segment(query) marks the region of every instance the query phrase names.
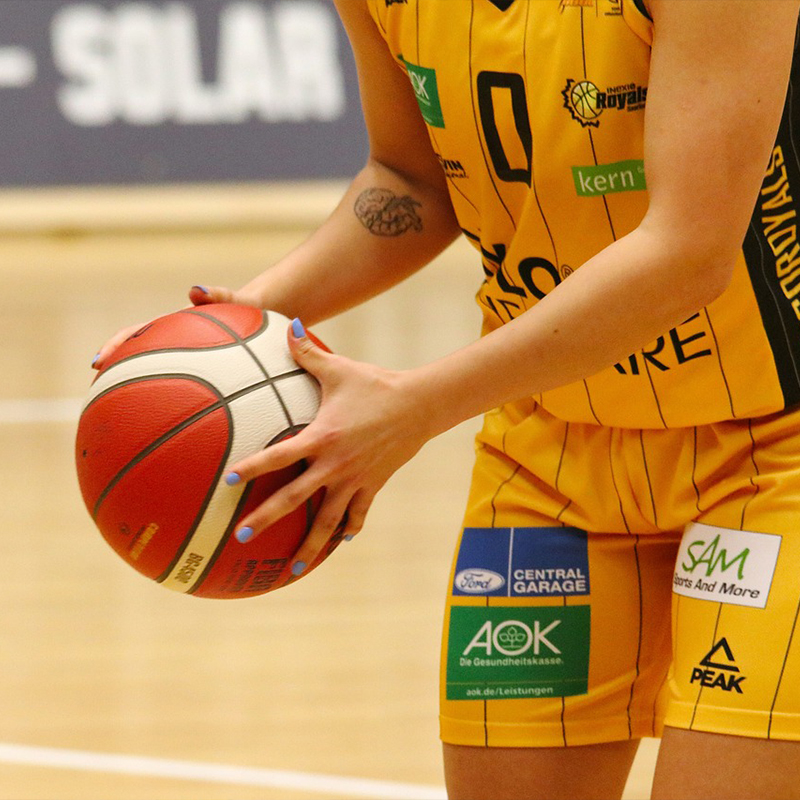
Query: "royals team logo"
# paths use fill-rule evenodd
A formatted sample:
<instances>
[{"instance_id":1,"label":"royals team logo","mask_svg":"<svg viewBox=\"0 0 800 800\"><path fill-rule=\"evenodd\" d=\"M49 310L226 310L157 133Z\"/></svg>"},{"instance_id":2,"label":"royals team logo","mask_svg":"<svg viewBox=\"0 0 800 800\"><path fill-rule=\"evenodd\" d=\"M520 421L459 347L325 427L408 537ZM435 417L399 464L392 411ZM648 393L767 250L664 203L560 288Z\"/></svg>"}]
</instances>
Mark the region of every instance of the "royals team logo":
<instances>
[{"instance_id":1,"label":"royals team logo","mask_svg":"<svg viewBox=\"0 0 800 800\"><path fill-rule=\"evenodd\" d=\"M643 109L646 103L647 87L632 83L612 87L602 90L594 83L588 80L576 81L569 78L562 94L564 105L572 117L584 127L599 127L601 116L605 110L625 111L635 111Z\"/></svg>"}]
</instances>

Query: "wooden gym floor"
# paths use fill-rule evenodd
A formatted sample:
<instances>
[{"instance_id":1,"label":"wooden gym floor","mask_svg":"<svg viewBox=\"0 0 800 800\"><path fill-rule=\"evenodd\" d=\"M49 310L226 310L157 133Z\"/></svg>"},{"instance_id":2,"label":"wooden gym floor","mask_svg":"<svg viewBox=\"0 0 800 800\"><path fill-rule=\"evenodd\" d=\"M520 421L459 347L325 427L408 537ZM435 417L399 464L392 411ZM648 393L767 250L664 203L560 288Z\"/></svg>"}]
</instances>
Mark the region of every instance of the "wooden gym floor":
<instances>
[{"instance_id":1,"label":"wooden gym floor","mask_svg":"<svg viewBox=\"0 0 800 800\"><path fill-rule=\"evenodd\" d=\"M13 221L16 205L0 209L0 450L0 608L0 800L213 800L363 798L435 798L444 796L436 722L439 627L451 552L465 499L475 423L467 423L433 442L395 476L376 501L364 533L308 579L273 595L242 601L209 601L173 594L135 574L114 555L94 529L78 493L72 450L79 401L92 377L90 362L99 345L118 327L177 309L192 283L240 284L303 238L314 219L287 216L280 195L269 200L284 210L259 225L250 220L174 230L167 221L137 229L111 222L84 233L75 220L61 221L59 233ZM451 350L476 336L479 317L472 298L481 270L471 249L461 241L429 268L383 298L315 329L336 351L391 367L409 366ZM640 751L625 798L647 798L656 742L647 740Z\"/></svg>"}]
</instances>

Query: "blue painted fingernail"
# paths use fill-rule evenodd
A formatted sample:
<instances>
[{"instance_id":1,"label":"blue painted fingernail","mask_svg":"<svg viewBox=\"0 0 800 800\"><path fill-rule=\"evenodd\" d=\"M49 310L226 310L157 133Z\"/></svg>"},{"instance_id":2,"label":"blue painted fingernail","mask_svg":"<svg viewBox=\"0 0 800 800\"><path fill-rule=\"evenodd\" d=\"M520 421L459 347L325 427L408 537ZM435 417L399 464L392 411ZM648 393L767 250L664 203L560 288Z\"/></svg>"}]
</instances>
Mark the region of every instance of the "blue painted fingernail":
<instances>
[{"instance_id":1,"label":"blue painted fingernail","mask_svg":"<svg viewBox=\"0 0 800 800\"><path fill-rule=\"evenodd\" d=\"M100 353L98 352L95 356L92 361L91 366L95 366L100 357Z\"/></svg>"},{"instance_id":2,"label":"blue painted fingernail","mask_svg":"<svg viewBox=\"0 0 800 800\"><path fill-rule=\"evenodd\" d=\"M293 575L297 576L303 573L308 565L302 561L296 561L292 566L291 570Z\"/></svg>"},{"instance_id":3,"label":"blue painted fingernail","mask_svg":"<svg viewBox=\"0 0 800 800\"><path fill-rule=\"evenodd\" d=\"M241 476L235 472L231 472L226 476L225 481L229 486L233 486L237 484L241 481Z\"/></svg>"},{"instance_id":4,"label":"blue painted fingernail","mask_svg":"<svg viewBox=\"0 0 800 800\"><path fill-rule=\"evenodd\" d=\"M242 544L246 543L252 539L254 534L254 530L250 527L243 527L237 531L235 535L237 540Z\"/></svg>"},{"instance_id":5,"label":"blue painted fingernail","mask_svg":"<svg viewBox=\"0 0 800 800\"><path fill-rule=\"evenodd\" d=\"M292 331L295 338L301 338L305 337L306 333L304 327L299 318L295 318L292 322Z\"/></svg>"},{"instance_id":6,"label":"blue painted fingernail","mask_svg":"<svg viewBox=\"0 0 800 800\"><path fill-rule=\"evenodd\" d=\"M209 292L208 288L202 285L195 285L191 288L195 288L198 289L204 293L205 294L209 294Z\"/></svg>"},{"instance_id":7,"label":"blue painted fingernail","mask_svg":"<svg viewBox=\"0 0 800 800\"><path fill-rule=\"evenodd\" d=\"M352 541L355 537L355 536L351 534L349 535L345 535L344 539L347 543L348 542Z\"/></svg>"}]
</instances>

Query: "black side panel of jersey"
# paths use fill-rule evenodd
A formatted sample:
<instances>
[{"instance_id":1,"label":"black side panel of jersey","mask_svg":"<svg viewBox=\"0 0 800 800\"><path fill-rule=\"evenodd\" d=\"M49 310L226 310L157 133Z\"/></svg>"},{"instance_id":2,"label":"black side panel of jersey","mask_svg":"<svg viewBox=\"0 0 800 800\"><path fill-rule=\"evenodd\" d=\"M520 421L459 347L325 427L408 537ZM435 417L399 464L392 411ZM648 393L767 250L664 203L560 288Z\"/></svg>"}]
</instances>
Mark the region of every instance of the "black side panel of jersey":
<instances>
[{"instance_id":1,"label":"black side panel of jersey","mask_svg":"<svg viewBox=\"0 0 800 800\"><path fill-rule=\"evenodd\" d=\"M799 26L785 108L769 167L743 246L744 255L766 334L772 349L786 407L800 403L800 243L796 232L800 223L800 103L800 35Z\"/></svg>"}]
</instances>

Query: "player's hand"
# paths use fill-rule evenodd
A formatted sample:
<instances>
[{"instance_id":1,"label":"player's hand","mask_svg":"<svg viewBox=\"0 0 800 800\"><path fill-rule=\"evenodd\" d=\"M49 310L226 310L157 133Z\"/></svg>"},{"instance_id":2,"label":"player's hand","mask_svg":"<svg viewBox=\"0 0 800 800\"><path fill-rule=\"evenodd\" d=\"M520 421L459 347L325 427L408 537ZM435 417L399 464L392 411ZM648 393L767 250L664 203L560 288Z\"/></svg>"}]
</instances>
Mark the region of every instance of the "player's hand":
<instances>
[{"instance_id":1,"label":"player's hand","mask_svg":"<svg viewBox=\"0 0 800 800\"><path fill-rule=\"evenodd\" d=\"M189 290L189 298L193 306L199 306L214 303L239 303L245 305L260 306L257 298L243 290L236 291L223 287L208 287L196 285ZM122 343L148 323L140 323L122 328L104 343L93 360L92 367L98 370L102 368L109 357Z\"/></svg>"},{"instance_id":2,"label":"player's hand","mask_svg":"<svg viewBox=\"0 0 800 800\"><path fill-rule=\"evenodd\" d=\"M325 489L324 499L308 535L297 552L292 571L299 576L321 553L334 534L350 538L360 531L374 497L393 473L413 456L432 435L425 432L426 413L414 400L414 395L406 386L405 373L389 371L327 352L313 343L296 319L288 334L290 350L295 360L319 381L322 391L322 402L315 420L299 433L233 465L227 481L233 485L305 460L308 468L294 480L276 492L242 520L236 534L238 541L245 543L299 506L321 488Z\"/></svg>"}]
</instances>

